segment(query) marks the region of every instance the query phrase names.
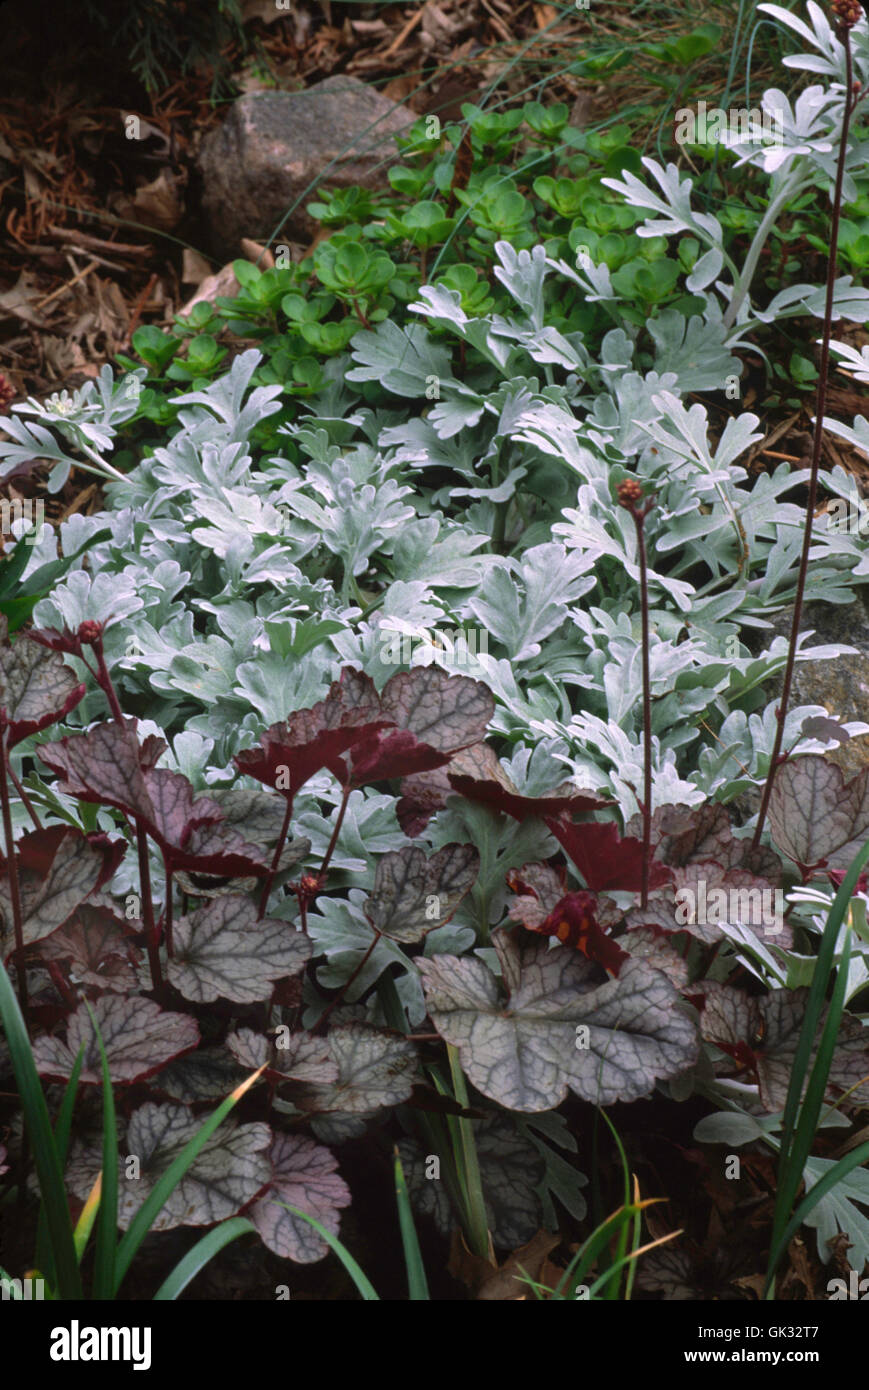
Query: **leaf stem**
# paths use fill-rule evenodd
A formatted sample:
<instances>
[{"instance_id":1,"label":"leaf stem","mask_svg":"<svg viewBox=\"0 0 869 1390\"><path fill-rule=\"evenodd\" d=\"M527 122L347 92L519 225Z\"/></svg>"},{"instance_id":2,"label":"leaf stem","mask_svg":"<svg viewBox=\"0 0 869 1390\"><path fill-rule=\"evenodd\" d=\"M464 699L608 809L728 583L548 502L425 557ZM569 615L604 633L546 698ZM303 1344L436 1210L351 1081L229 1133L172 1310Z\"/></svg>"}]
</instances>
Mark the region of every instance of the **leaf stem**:
<instances>
[{"instance_id":1,"label":"leaf stem","mask_svg":"<svg viewBox=\"0 0 869 1390\"><path fill-rule=\"evenodd\" d=\"M816 413L808 497L806 503L803 542L795 598L787 658L780 701L776 711L776 732L752 843L753 848L758 848L768 809L775 775L782 759L781 754L785 725L793 678L811 545L813 520L817 502L818 478L823 435L823 425L827 391L827 380L843 184L850 119L860 97L854 95L852 58L849 26L843 25L839 27L846 58L846 96L841 127L832 210L827 272L825 306L816 401Z\"/></svg>"},{"instance_id":2,"label":"leaf stem","mask_svg":"<svg viewBox=\"0 0 869 1390\"><path fill-rule=\"evenodd\" d=\"M13 835L7 774L8 760L8 728L4 719L0 744L0 804L2 808L2 816L9 888L16 952L16 973L22 1014L29 1029L27 980L24 958L23 918L21 904L17 860Z\"/></svg>"}]
</instances>

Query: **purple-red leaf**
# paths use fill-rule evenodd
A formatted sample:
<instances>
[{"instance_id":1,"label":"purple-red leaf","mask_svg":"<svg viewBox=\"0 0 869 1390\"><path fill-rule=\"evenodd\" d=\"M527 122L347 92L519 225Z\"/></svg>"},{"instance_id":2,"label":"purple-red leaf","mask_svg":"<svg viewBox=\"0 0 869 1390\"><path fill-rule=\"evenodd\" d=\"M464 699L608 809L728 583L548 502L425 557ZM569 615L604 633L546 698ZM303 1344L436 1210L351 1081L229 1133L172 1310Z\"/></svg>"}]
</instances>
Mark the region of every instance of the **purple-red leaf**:
<instances>
[{"instance_id":1,"label":"purple-red leaf","mask_svg":"<svg viewBox=\"0 0 869 1390\"><path fill-rule=\"evenodd\" d=\"M269 1152L272 1169L272 1183L268 1193L254 1204L248 1214L267 1247L281 1257L300 1263L312 1263L326 1256L329 1248L325 1240L306 1222L286 1208L295 1207L315 1218L333 1235L337 1235L340 1223L339 1210L351 1204L351 1193L337 1171L337 1161L329 1149L304 1136L276 1134Z\"/></svg>"},{"instance_id":2,"label":"purple-red leaf","mask_svg":"<svg viewBox=\"0 0 869 1390\"><path fill-rule=\"evenodd\" d=\"M612 803L591 792L578 791L571 783L562 784L546 796L534 797L523 795L503 769L493 749L485 743L479 743L456 754L448 770L450 784L454 790L471 799L482 803L521 821L533 816L542 818L555 817L598 809Z\"/></svg>"},{"instance_id":3,"label":"purple-red leaf","mask_svg":"<svg viewBox=\"0 0 869 1390\"><path fill-rule=\"evenodd\" d=\"M642 887L643 846L641 841L629 838L621 839L614 822L594 822L573 824L564 819L546 817L546 824L583 877L588 888L594 891L640 891ZM672 871L665 865L653 860L650 866L649 887L654 889L672 881Z\"/></svg>"},{"instance_id":4,"label":"purple-red leaf","mask_svg":"<svg viewBox=\"0 0 869 1390\"><path fill-rule=\"evenodd\" d=\"M70 736L39 748L41 760L61 778L60 790L83 800L114 807L145 828L158 844L169 871L181 869L220 876L266 873L267 865L258 847L247 843L225 822L219 805L208 797L196 797L191 783L182 774L153 766L165 747L164 741L150 737L139 748L136 719L123 722L106 722L83 734Z\"/></svg>"}]
</instances>

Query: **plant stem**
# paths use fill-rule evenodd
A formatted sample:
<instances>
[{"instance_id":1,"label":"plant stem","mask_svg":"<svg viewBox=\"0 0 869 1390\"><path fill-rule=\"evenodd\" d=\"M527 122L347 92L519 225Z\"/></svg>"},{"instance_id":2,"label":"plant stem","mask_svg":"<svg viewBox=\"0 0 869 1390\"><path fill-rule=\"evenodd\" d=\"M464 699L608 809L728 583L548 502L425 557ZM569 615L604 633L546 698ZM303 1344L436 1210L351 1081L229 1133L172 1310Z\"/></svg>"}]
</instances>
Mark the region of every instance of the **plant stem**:
<instances>
[{"instance_id":1,"label":"plant stem","mask_svg":"<svg viewBox=\"0 0 869 1390\"><path fill-rule=\"evenodd\" d=\"M142 898L143 918L145 926L147 950L153 989L158 990L163 986L162 972L160 963L158 931L155 922L151 886L147 834L141 821L136 819L136 826L138 861Z\"/></svg>"},{"instance_id":2,"label":"plant stem","mask_svg":"<svg viewBox=\"0 0 869 1390\"><path fill-rule=\"evenodd\" d=\"M349 782L343 787L342 797L329 843L319 871L319 877L323 879L334 851L346 811L352 786Z\"/></svg>"},{"instance_id":3,"label":"plant stem","mask_svg":"<svg viewBox=\"0 0 869 1390\"><path fill-rule=\"evenodd\" d=\"M373 928L375 934L370 945L334 999L328 1004L326 1008L309 1031L312 1035L321 1029L333 1011L343 1000L349 988L360 974L381 938L382 933Z\"/></svg>"},{"instance_id":4,"label":"plant stem","mask_svg":"<svg viewBox=\"0 0 869 1390\"><path fill-rule=\"evenodd\" d=\"M843 25L841 32L846 61L846 95L841 128L832 211L827 273L825 305L816 401L816 414L803 541L787 658L780 701L776 712L777 724L773 748L752 843L754 849L759 845L769 805L774 779L779 765L793 677L807 575L814 514L817 503L818 477L823 435L823 425L827 391L827 378L843 184L850 117L857 104L853 94L852 60L849 29Z\"/></svg>"},{"instance_id":5,"label":"plant stem","mask_svg":"<svg viewBox=\"0 0 869 1390\"><path fill-rule=\"evenodd\" d=\"M8 761L8 728L4 726L0 740L0 793L10 899L11 904L16 952L16 970L22 1015L29 1030L27 979L24 958L23 920L20 895L17 860L13 835L7 773Z\"/></svg>"},{"instance_id":6,"label":"plant stem","mask_svg":"<svg viewBox=\"0 0 869 1390\"><path fill-rule=\"evenodd\" d=\"M278 868L289 828L293 804L293 797L288 797L283 821L267 877L264 882L260 898L258 915L260 920L265 914L274 878Z\"/></svg>"},{"instance_id":7,"label":"plant stem","mask_svg":"<svg viewBox=\"0 0 869 1390\"><path fill-rule=\"evenodd\" d=\"M641 495L641 488L637 480L628 480L618 488L619 501L629 512L635 524L640 575L643 702L644 762L644 781L642 810L643 824L642 887L641 906L648 907L651 851L652 787L652 748L649 637L648 575L644 529L644 520L654 505L655 498L649 498L640 510L634 505Z\"/></svg>"},{"instance_id":8,"label":"plant stem","mask_svg":"<svg viewBox=\"0 0 869 1390\"><path fill-rule=\"evenodd\" d=\"M10 777L22 803L30 816L37 830L42 830L42 825L37 813L21 782L15 772L10 760L7 768L9 777Z\"/></svg>"},{"instance_id":9,"label":"plant stem","mask_svg":"<svg viewBox=\"0 0 869 1390\"><path fill-rule=\"evenodd\" d=\"M164 935L166 944L167 956L171 959L173 955L173 898L172 871L168 864L165 867L165 901L163 918L164 922Z\"/></svg>"},{"instance_id":10,"label":"plant stem","mask_svg":"<svg viewBox=\"0 0 869 1390\"><path fill-rule=\"evenodd\" d=\"M765 243L782 210L796 195L807 181L802 176L786 181L768 207L756 231L738 279L734 287L733 295L722 320L725 329L731 328L735 322L738 312L748 293Z\"/></svg>"}]
</instances>

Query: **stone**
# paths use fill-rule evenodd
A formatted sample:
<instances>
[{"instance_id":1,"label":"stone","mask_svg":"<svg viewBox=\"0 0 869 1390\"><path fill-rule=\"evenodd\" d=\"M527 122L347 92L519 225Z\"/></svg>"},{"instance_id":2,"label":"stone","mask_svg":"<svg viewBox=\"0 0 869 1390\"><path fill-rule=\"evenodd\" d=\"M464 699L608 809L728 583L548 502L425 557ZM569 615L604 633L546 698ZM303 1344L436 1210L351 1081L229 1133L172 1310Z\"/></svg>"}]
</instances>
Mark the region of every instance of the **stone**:
<instances>
[{"instance_id":1,"label":"stone","mask_svg":"<svg viewBox=\"0 0 869 1390\"><path fill-rule=\"evenodd\" d=\"M203 181L202 206L214 251L223 261L238 255L242 237L266 240L289 212L276 240L309 242L320 227L304 209L316 197L316 181L338 187L387 185L387 169L399 159L394 136L406 130L416 116L356 78L336 75L300 92L254 91L237 98L224 122L204 138L198 162Z\"/></svg>"}]
</instances>

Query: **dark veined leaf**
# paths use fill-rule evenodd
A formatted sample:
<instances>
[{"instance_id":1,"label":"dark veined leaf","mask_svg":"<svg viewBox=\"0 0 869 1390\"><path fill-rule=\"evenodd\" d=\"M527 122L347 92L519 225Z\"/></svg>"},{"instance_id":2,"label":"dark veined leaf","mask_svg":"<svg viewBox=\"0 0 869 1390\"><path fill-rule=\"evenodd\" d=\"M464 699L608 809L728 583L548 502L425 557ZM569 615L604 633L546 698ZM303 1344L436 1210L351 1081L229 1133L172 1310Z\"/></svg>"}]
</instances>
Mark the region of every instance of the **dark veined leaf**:
<instances>
[{"instance_id":1,"label":"dark veined leaf","mask_svg":"<svg viewBox=\"0 0 869 1390\"><path fill-rule=\"evenodd\" d=\"M403 943L417 942L429 931L445 924L474 884L479 867L479 855L472 845L449 844L428 859L420 848L411 846L382 855L377 862L373 892L365 904L365 913L372 925L383 934Z\"/></svg>"},{"instance_id":2,"label":"dark veined leaf","mask_svg":"<svg viewBox=\"0 0 869 1390\"><path fill-rule=\"evenodd\" d=\"M513 1250L531 1238L540 1227L541 1200L536 1190L543 1179L546 1164L538 1148L526 1137L518 1132L510 1116L489 1114L472 1126L485 1202L488 1226L496 1247ZM405 1140L399 1143L399 1151L413 1202L420 1214L432 1217L442 1234L448 1235L456 1222L442 1181L432 1176L428 1157L417 1143Z\"/></svg>"},{"instance_id":3,"label":"dark veined leaf","mask_svg":"<svg viewBox=\"0 0 869 1390\"><path fill-rule=\"evenodd\" d=\"M338 1235L340 1223L339 1211L351 1203L351 1192L337 1171L337 1161L329 1149L304 1136L279 1134L274 1137L269 1153L272 1170L272 1184L268 1193L257 1201L248 1214L267 1247L283 1258L299 1263L313 1263L324 1257L330 1248L317 1231L286 1208L291 1205L313 1216L333 1235Z\"/></svg>"},{"instance_id":4,"label":"dark veined leaf","mask_svg":"<svg viewBox=\"0 0 869 1390\"><path fill-rule=\"evenodd\" d=\"M327 1040L329 1053L339 1070L335 1083L305 1087L295 1099L297 1105L309 1113L340 1112L351 1115L367 1115L383 1107L400 1104L411 1095L418 1060L413 1044L398 1034L389 1033L367 1024L355 1022L329 1029Z\"/></svg>"},{"instance_id":5,"label":"dark veined leaf","mask_svg":"<svg viewBox=\"0 0 869 1390\"><path fill-rule=\"evenodd\" d=\"M598 967L573 950L551 947L544 941L518 942L502 929L491 936L502 964L502 983L479 958L441 955L418 961L432 1023L443 1038L457 1048L468 1080L483 1094L509 1109L531 1112L555 1108L571 1089L583 1099L603 1106L649 1094L657 1080L673 1077L693 1064L698 1052L696 1028L678 1006L678 994L665 975L638 960L628 960L617 979L599 982Z\"/></svg>"},{"instance_id":6,"label":"dark veined leaf","mask_svg":"<svg viewBox=\"0 0 869 1390\"><path fill-rule=\"evenodd\" d=\"M806 755L789 761L778 768L770 797L769 814L770 831L775 844L805 872L830 863L837 868L846 868L869 836L869 767L847 782L838 765L819 755Z\"/></svg>"},{"instance_id":7,"label":"dark veined leaf","mask_svg":"<svg viewBox=\"0 0 869 1390\"><path fill-rule=\"evenodd\" d=\"M241 894L217 898L188 916L177 919L174 930L174 956L168 962L168 979L186 999L199 1003L206 1003L222 997L238 1003L252 1003L269 997L274 980L300 972L311 956L311 944L307 936L297 932L284 920L265 918L258 921L255 905Z\"/></svg>"},{"instance_id":8,"label":"dark veined leaf","mask_svg":"<svg viewBox=\"0 0 869 1390\"><path fill-rule=\"evenodd\" d=\"M107 905L82 902L62 927L45 940L41 948L42 959L64 962L71 982L89 991L97 990L123 993L135 990L139 984L136 967L143 954L132 940L128 924Z\"/></svg>"},{"instance_id":9,"label":"dark veined leaf","mask_svg":"<svg viewBox=\"0 0 869 1390\"><path fill-rule=\"evenodd\" d=\"M267 1154L273 1135L264 1123L224 1124L215 1131L159 1212L151 1229L160 1232L183 1226L209 1226L230 1218L257 1196L273 1176ZM118 1225L125 1231L158 1181L203 1123L183 1105L146 1102L131 1114L119 1157ZM101 1167L101 1151L98 1145L79 1144L74 1148L67 1172L67 1182L76 1196L86 1198Z\"/></svg>"},{"instance_id":10,"label":"dark veined leaf","mask_svg":"<svg viewBox=\"0 0 869 1390\"><path fill-rule=\"evenodd\" d=\"M143 825L157 842L169 870L186 869L214 875L237 875L265 873L267 866L258 848L243 841L224 821L219 805L207 797L196 797L188 779L181 774L152 765L165 747L164 741L150 737L139 747L136 719L101 723L86 733L66 737L37 750L42 761L61 778L60 790L80 799L117 808Z\"/></svg>"},{"instance_id":11,"label":"dark veined leaf","mask_svg":"<svg viewBox=\"0 0 869 1390\"><path fill-rule=\"evenodd\" d=\"M750 928L759 938L787 949L793 945L793 931L779 908L776 893L769 881L758 877L741 868L724 870L715 862L693 861L683 867L674 869L675 899L672 930L683 930L710 946L726 938L728 925L738 924ZM629 915L629 925L637 924L644 914L638 908Z\"/></svg>"},{"instance_id":12,"label":"dark veined leaf","mask_svg":"<svg viewBox=\"0 0 869 1390\"><path fill-rule=\"evenodd\" d=\"M44 939L67 922L78 907L110 877L124 853L124 841L110 842L103 836L86 837L73 827L53 826L24 834L15 845L25 945ZM0 855L0 950L5 958L15 947L7 862Z\"/></svg>"},{"instance_id":13,"label":"dark veined leaf","mask_svg":"<svg viewBox=\"0 0 869 1390\"><path fill-rule=\"evenodd\" d=\"M8 622L5 615L0 614L0 727L7 727L7 747L14 747L18 742L64 718L84 697L85 689L59 655L46 649L27 635L20 636L12 646L8 642Z\"/></svg>"},{"instance_id":14,"label":"dark veined leaf","mask_svg":"<svg viewBox=\"0 0 869 1390\"><path fill-rule=\"evenodd\" d=\"M778 1111L784 1108L809 993L808 987L794 990L778 989L757 998L731 986L716 982L702 981L690 987L690 994L704 997L700 1026L703 1037L756 1074L762 1103L768 1111ZM829 1076L829 1086L840 1092L856 1086L851 1099L865 1103L869 1097L869 1035L859 1020L847 1013L842 1013ZM821 1018L806 1076L810 1073L826 1015Z\"/></svg>"},{"instance_id":15,"label":"dark veined leaf","mask_svg":"<svg viewBox=\"0 0 869 1390\"><path fill-rule=\"evenodd\" d=\"M381 696L381 706L384 716L440 752L451 753L482 740L494 712L494 696L483 683L462 675L449 674L438 666L432 665L397 673L386 683Z\"/></svg>"},{"instance_id":16,"label":"dark veined leaf","mask_svg":"<svg viewBox=\"0 0 869 1390\"><path fill-rule=\"evenodd\" d=\"M199 1041L199 1031L195 1021L186 1015L165 1011L145 997L105 995L93 1002L92 1007L108 1059L112 1083L129 1084L150 1077L171 1059L191 1050ZM40 1073L56 1080L66 1080L71 1074L79 1049L84 1046L84 1058L80 1080L86 1084L101 1084L101 1072L99 1049L88 1007L82 1005L69 1017L65 1041L56 1035L37 1038L33 1046L35 1062Z\"/></svg>"},{"instance_id":17,"label":"dark veined leaf","mask_svg":"<svg viewBox=\"0 0 869 1390\"><path fill-rule=\"evenodd\" d=\"M619 941L626 948L630 956L643 960L648 965L665 973L679 990L688 983L689 975L687 963L665 936L653 929L640 927L625 934Z\"/></svg>"},{"instance_id":18,"label":"dark veined leaf","mask_svg":"<svg viewBox=\"0 0 869 1390\"><path fill-rule=\"evenodd\" d=\"M171 1062L149 1083L150 1090L188 1105L203 1102L223 1099L237 1088L250 1074L250 1069L243 1069L223 1045L211 1047L202 1047Z\"/></svg>"},{"instance_id":19,"label":"dark veined leaf","mask_svg":"<svg viewBox=\"0 0 869 1390\"><path fill-rule=\"evenodd\" d=\"M227 1046L246 1073L266 1065L265 1079L275 1083L290 1081L312 1084L325 1085L338 1080L338 1065L329 1052L327 1040L305 1032L292 1033L286 1026L279 1026L275 1040L247 1028L241 1028L227 1036Z\"/></svg>"}]
</instances>

